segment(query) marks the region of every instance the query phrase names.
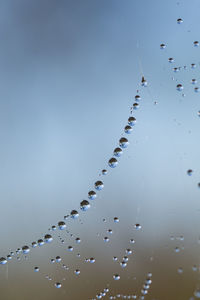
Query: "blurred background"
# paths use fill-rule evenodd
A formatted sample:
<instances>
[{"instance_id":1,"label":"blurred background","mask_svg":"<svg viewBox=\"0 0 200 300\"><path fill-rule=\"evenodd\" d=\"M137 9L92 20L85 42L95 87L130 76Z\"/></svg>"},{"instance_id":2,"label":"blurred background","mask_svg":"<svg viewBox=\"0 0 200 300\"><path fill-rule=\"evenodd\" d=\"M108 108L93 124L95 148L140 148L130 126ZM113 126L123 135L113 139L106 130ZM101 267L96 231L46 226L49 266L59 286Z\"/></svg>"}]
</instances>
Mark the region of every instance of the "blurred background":
<instances>
[{"instance_id":1,"label":"blurred background","mask_svg":"<svg viewBox=\"0 0 200 300\"><path fill-rule=\"evenodd\" d=\"M1 206L0 229L0 257L6 257L10 252L36 241L47 233L53 234L53 243L32 249L28 255L14 255L12 260L0 267L1 300L23 299L36 300L95 299L136 295L139 300L148 272L152 273L152 282L144 299L161 300L192 300L195 295L200 298L199 256L200 246L199 216L200 212L200 190L198 186L200 179L200 119L198 115L200 108L200 93L193 91L198 85L200 70L200 47L194 47L193 42L199 40L199 1L119 0L27 0L0 0L0 132L0 196ZM126 136L130 143L120 159L117 168L111 169L107 162L113 155L113 151L122 136ZM80 201L87 198L88 191L94 189L94 183L98 180L103 180L104 188L98 195L87 212L80 211ZM139 109L131 114L138 120L130 136L124 133L124 128L131 113L131 108L138 93L141 97ZM73 209L79 210L80 217L76 220L66 219L67 230L51 232L47 229L62 220ZM51 264L50 260L58 255L63 259L60 263ZM120 266L124 256L130 257L125 269ZM149 85L143 88L140 83L143 75ZM101 169L108 169L108 176L101 175ZM182 84L184 89L177 92L176 84ZM74 243L76 236L81 238L81 244ZM90 257L95 258L95 263L85 262ZM191 85L191 79L197 79L197 85ZM55 286L55 282L63 284L59 290ZM106 288L110 290L104 295L99 294ZM181 67L178 73L173 72L174 67ZM142 229L136 230L134 224L140 224ZM112 279L115 274L120 275L120 280ZM73 252L67 251L67 246L73 246ZM166 45L166 49L159 49L162 42ZM126 249L131 249L134 253L127 255ZM189 169L193 170L191 177L186 173ZM113 221L114 217L120 218L118 224ZM182 18L183 22L178 25L177 18ZM167 62L170 57L174 59L173 63ZM74 270L80 270L80 275L75 274ZM106 243L103 237L110 237ZM191 64L196 64L196 68L191 68ZM107 229L112 229L113 233L108 233ZM34 272L36 266L41 270ZM113 261L115 255L119 260Z\"/></svg>"}]
</instances>

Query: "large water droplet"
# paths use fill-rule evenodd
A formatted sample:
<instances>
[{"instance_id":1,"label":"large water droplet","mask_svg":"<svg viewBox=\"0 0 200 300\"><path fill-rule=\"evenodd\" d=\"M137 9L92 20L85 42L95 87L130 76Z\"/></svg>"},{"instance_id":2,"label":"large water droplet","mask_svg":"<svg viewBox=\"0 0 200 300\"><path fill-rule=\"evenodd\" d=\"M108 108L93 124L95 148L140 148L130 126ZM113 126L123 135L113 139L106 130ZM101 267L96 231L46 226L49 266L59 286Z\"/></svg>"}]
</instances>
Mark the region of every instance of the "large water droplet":
<instances>
[{"instance_id":1,"label":"large water droplet","mask_svg":"<svg viewBox=\"0 0 200 300\"><path fill-rule=\"evenodd\" d=\"M80 206L81 210L86 211L90 208L90 204L87 200L83 200L80 204Z\"/></svg>"},{"instance_id":2,"label":"large water droplet","mask_svg":"<svg viewBox=\"0 0 200 300\"><path fill-rule=\"evenodd\" d=\"M58 226L60 230L64 230L66 227L66 225L64 221L59 221L58 224Z\"/></svg>"},{"instance_id":3,"label":"large water droplet","mask_svg":"<svg viewBox=\"0 0 200 300\"><path fill-rule=\"evenodd\" d=\"M0 263L1 265L5 265L7 262L6 258L2 257L0 259Z\"/></svg>"},{"instance_id":4,"label":"large water droplet","mask_svg":"<svg viewBox=\"0 0 200 300\"><path fill-rule=\"evenodd\" d=\"M95 185L96 190L102 190L104 186L103 182L101 181L97 181L96 180Z\"/></svg>"},{"instance_id":5,"label":"large water droplet","mask_svg":"<svg viewBox=\"0 0 200 300\"><path fill-rule=\"evenodd\" d=\"M119 143L120 147L125 148L127 148L129 143L128 141L129 140L124 137L122 137L119 141Z\"/></svg>"}]
</instances>

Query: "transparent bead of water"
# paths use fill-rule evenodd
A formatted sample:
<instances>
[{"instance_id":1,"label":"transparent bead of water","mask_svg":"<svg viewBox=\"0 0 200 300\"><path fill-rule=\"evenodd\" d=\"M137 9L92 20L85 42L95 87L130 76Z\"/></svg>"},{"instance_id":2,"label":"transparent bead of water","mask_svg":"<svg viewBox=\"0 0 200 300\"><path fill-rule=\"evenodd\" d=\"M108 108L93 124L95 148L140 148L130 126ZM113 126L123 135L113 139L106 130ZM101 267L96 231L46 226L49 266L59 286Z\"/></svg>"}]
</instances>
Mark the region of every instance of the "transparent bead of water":
<instances>
[{"instance_id":1,"label":"transparent bead of water","mask_svg":"<svg viewBox=\"0 0 200 300\"><path fill-rule=\"evenodd\" d=\"M132 253L132 250L130 249L126 249L126 253L129 255L133 254Z\"/></svg>"},{"instance_id":2,"label":"transparent bead of water","mask_svg":"<svg viewBox=\"0 0 200 300\"><path fill-rule=\"evenodd\" d=\"M95 263L95 258L91 257L89 260L90 263Z\"/></svg>"},{"instance_id":3,"label":"transparent bead of water","mask_svg":"<svg viewBox=\"0 0 200 300\"><path fill-rule=\"evenodd\" d=\"M61 288L62 286L62 284L58 282L56 283L55 284L56 289L57 288Z\"/></svg>"},{"instance_id":4,"label":"transparent bead of water","mask_svg":"<svg viewBox=\"0 0 200 300\"><path fill-rule=\"evenodd\" d=\"M105 169L102 170L102 175L107 175L108 171Z\"/></svg>"},{"instance_id":5,"label":"transparent bead of water","mask_svg":"<svg viewBox=\"0 0 200 300\"><path fill-rule=\"evenodd\" d=\"M102 190L104 186L104 185L102 181L96 181L94 187L95 185L95 189L98 190Z\"/></svg>"},{"instance_id":6,"label":"transparent bead of water","mask_svg":"<svg viewBox=\"0 0 200 300\"><path fill-rule=\"evenodd\" d=\"M114 156L119 157L121 156L123 152L121 148L117 147L118 148L115 148L113 152Z\"/></svg>"},{"instance_id":7,"label":"transparent bead of water","mask_svg":"<svg viewBox=\"0 0 200 300\"><path fill-rule=\"evenodd\" d=\"M55 259L51 259L50 261L52 264L55 263Z\"/></svg>"},{"instance_id":8,"label":"transparent bead of water","mask_svg":"<svg viewBox=\"0 0 200 300\"><path fill-rule=\"evenodd\" d=\"M112 235L113 231L112 229L108 229L107 231L110 235L111 233Z\"/></svg>"},{"instance_id":9,"label":"transparent bead of water","mask_svg":"<svg viewBox=\"0 0 200 300\"><path fill-rule=\"evenodd\" d=\"M191 80L192 85L193 84L196 84L197 82L197 80L195 78Z\"/></svg>"},{"instance_id":10,"label":"transparent bead of water","mask_svg":"<svg viewBox=\"0 0 200 300\"><path fill-rule=\"evenodd\" d=\"M92 190L88 192L88 197L90 200L94 200L97 196L96 192Z\"/></svg>"},{"instance_id":11,"label":"transparent bead of water","mask_svg":"<svg viewBox=\"0 0 200 300\"><path fill-rule=\"evenodd\" d=\"M56 262L61 262L61 260L62 260L60 256L57 256L56 258Z\"/></svg>"},{"instance_id":12,"label":"transparent bead of water","mask_svg":"<svg viewBox=\"0 0 200 300\"><path fill-rule=\"evenodd\" d=\"M113 258L114 261L117 261L118 259L115 255Z\"/></svg>"},{"instance_id":13,"label":"transparent bead of water","mask_svg":"<svg viewBox=\"0 0 200 300\"><path fill-rule=\"evenodd\" d=\"M30 248L27 246L23 246L22 248L23 254L28 254L30 252Z\"/></svg>"},{"instance_id":14,"label":"transparent bead of water","mask_svg":"<svg viewBox=\"0 0 200 300\"><path fill-rule=\"evenodd\" d=\"M191 176L193 172L193 170L192 169L188 169L187 172L188 175Z\"/></svg>"},{"instance_id":15,"label":"transparent bead of water","mask_svg":"<svg viewBox=\"0 0 200 300\"><path fill-rule=\"evenodd\" d=\"M54 225L51 227L54 232L56 230L56 226Z\"/></svg>"},{"instance_id":16,"label":"transparent bead of water","mask_svg":"<svg viewBox=\"0 0 200 300\"><path fill-rule=\"evenodd\" d=\"M196 64L192 63L191 66L192 69L196 68Z\"/></svg>"},{"instance_id":17,"label":"transparent bead of water","mask_svg":"<svg viewBox=\"0 0 200 300\"><path fill-rule=\"evenodd\" d=\"M66 223L63 221L59 221L58 224L58 226L60 230L64 230L66 227Z\"/></svg>"},{"instance_id":18,"label":"transparent bead of water","mask_svg":"<svg viewBox=\"0 0 200 300\"><path fill-rule=\"evenodd\" d=\"M131 117L128 118L128 123L130 126L134 126L136 122L136 118L131 116Z\"/></svg>"},{"instance_id":19,"label":"transparent bead of water","mask_svg":"<svg viewBox=\"0 0 200 300\"><path fill-rule=\"evenodd\" d=\"M183 89L183 88L182 84L177 84L176 88L178 91L182 91Z\"/></svg>"},{"instance_id":20,"label":"transparent bead of water","mask_svg":"<svg viewBox=\"0 0 200 300\"><path fill-rule=\"evenodd\" d=\"M200 90L200 88L199 87L195 87L194 90L197 94Z\"/></svg>"},{"instance_id":21,"label":"transparent bead of water","mask_svg":"<svg viewBox=\"0 0 200 300\"><path fill-rule=\"evenodd\" d=\"M174 58L170 57L169 59L168 57L168 62L171 63L175 62L174 61Z\"/></svg>"},{"instance_id":22,"label":"transparent bead of water","mask_svg":"<svg viewBox=\"0 0 200 300\"><path fill-rule=\"evenodd\" d=\"M120 279L120 275L116 274L114 274L113 277L114 280L119 280Z\"/></svg>"},{"instance_id":23,"label":"transparent bead of water","mask_svg":"<svg viewBox=\"0 0 200 300\"><path fill-rule=\"evenodd\" d=\"M129 258L126 256L124 256L123 259L124 262L128 262Z\"/></svg>"},{"instance_id":24,"label":"transparent bead of water","mask_svg":"<svg viewBox=\"0 0 200 300\"><path fill-rule=\"evenodd\" d=\"M7 260L11 260L12 258L12 256L11 255L7 255Z\"/></svg>"},{"instance_id":25,"label":"transparent bead of water","mask_svg":"<svg viewBox=\"0 0 200 300\"><path fill-rule=\"evenodd\" d=\"M87 200L83 200L80 204L80 207L82 211L86 211L90 208L90 204Z\"/></svg>"},{"instance_id":26,"label":"transparent bead of water","mask_svg":"<svg viewBox=\"0 0 200 300\"><path fill-rule=\"evenodd\" d=\"M126 134L130 134L131 133L133 129L130 125L126 125L124 129L124 131Z\"/></svg>"},{"instance_id":27,"label":"transparent bead of water","mask_svg":"<svg viewBox=\"0 0 200 300\"><path fill-rule=\"evenodd\" d=\"M122 137L119 141L119 143L120 147L125 148L127 148L129 143L128 141L129 140L124 137Z\"/></svg>"},{"instance_id":28,"label":"transparent bead of water","mask_svg":"<svg viewBox=\"0 0 200 300\"><path fill-rule=\"evenodd\" d=\"M130 243L134 244L135 242L135 240L134 239L130 239Z\"/></svg>"},{"instance_id":29,"label":"transparent bead of water","mask_svg":"<svg viewBox=\"0 0 200 300\"><path fill-rule=\"evenodd\" d=\"M133 103L133 109L136 110L139 108L139 104L137 103Z\"/></svg>"},{"instance_id":30,"label":"transparent bead of water","mask_svg":"<svg viewBox=\"0 0 200 300\"><path fill-rule=\"evenodd\" d=\"M37 272L39 272L39 267L34 267L34 271Z\"/></svg>"},{"instance_id":31,"label":"transparent bead of water","mask_svg":"<svg viewBox=\"0 0 200 300\"><path fill-rule=\"evenodd\" d=\"M161 44L160 45L160 49L165 49L166 47L167 46L163 43Z\"/></svg>"},{"instance_id":32,"label":"transparent bead of water","mask_svg":"<svg viewBox=\"0 0 200 300\"><path fill-rule=\"evenodd\" d=\"M109 242L109 238L108 237L104 237L103 241L104 239L104 242Z\"/></svg>"},{"instance_id":33,"label":"transparent bead of water","mask_svg":"<svg viewBox=\"0 0 200 300\"><path fill-rule=\"evenodd\" d=\"M136 95L135 98L136 101L140 101L141 100L141 96L140 95Z\"/></svg>"},{"instance_id":34,"label":"transparent bead of water","mask_svg":"<svg viewBox=\"0 0 200 300\"><path fill-rule=\"evenodd\" d=\"M109 159L108 164L111 168L115 168L118 164L118 162L116 158L112 157L113 158Z\"/></svg>"},{"instance_id":35,"label":"transparent bead of water","mask_svg":"<svg viewBox=\"0 0 200 300\"><path fill-rule=\"evenodd\" d=\"M1 265L5 265L7 262L6 258L2 257L0 259L0 263Z\"/></svg>"},{"instance_id":36,"label":"transparent bead of water","mask_svg":"<svg viewBox=\"0 0 200 300\"><path fill-rule=\"evenodd\" d=\"M77 244L78 242L78 245L81 241L81 239L77 237L75 240Z\"/></svg>"},{"instance_id":37,"label":"transparent bead of water","mask_svg":"<svg viewBox=\"0 0 200 300\"><path fill-rule=\"evenodd\" d=\"M182 18L178 18L177 20L177 24L182 24L183 22Z\"/></svg>"},{"instance_id":38,"label":"transparent bead of water","mask_svg":"<svg viewBox=\"0 0 200 300\"><path fill-rule=\"evenodd\" d=\"M140 224L136 223L138 224L134 224L136 225L134 226L136 230L140 230L142 228Z\"/></svg>"},{"instance_id":39,"label":"transparent bead of water","mask_svg":"<svg viewBox=\"0 0 200 300\"><path fill-rule=\"evenodd\" d=\"M52 236L50 234L46 234L44 237L45 242L48 243L52 242L53 240Z\"/></svg>"},{"instance_id":40,"label":"transparent bead of water","mask_svg":"<svg viewBox=\"0 0 200 300\"><path fill-rule=\"evenodd\" d=\"M194 41L193 44L196 48L197 47L199 46L199 41Z\"/></svg>"},{"instance_id":41,"label":"transparent bead of water","mask_svg":"<svg viewBox=\"0 0 200 300\"><path fill-rule=\"evenodd\" d=\"M114 217L114 222L117 223L119 222L119 218L118 217Z\"/></svg>"},{"instance_id":42,"label":"transparent bead of water","mask_svg":"<svg viewBox=\"0 0 200 300\"><path fill-rule=\"evenodd\" d=\"M79 217L79 214L77 210L72 210L70 214L71 216L71 218L76 219Z\"/></svg>"},{"instance_id":43,"label":"transparent bead of water","mask_svg":"<svg viewBox=\"0 0 200 300\"><path fill-rule=\"evenodd\" d=\"M127 266L127 263L123 261L120 263L120 265L123 269L124 268Z\"/></svg>"},{"instance_id":44,"label":"transparent bead of water","mask_svg":"<svg viewBox=\"0 0 200 300\"><path fill-rule=\"evenodd\" d=\"M71 252L73 251L73 247L72 246L68 246L68 251Z\"/></svg>"},{"instance_id":45,"label":"transparent bead of water","mask_svg":"<svg viewBox=\"0 0 200 300\"><path fill-rule=\"evenodd\" d=\"M80 274L80 270L77 269L73 272L77 275L79 275Z\"/></svg>"},{"instance_id":46,"label":"transparent bead of water","mask_svg":"<svg viewBox=\"0 0 200 300\"><path fill-rule=\"evenodd\" d=\"M35 242L32 242L32 247L35 248L37 247L37 242L33 241Z\"/></svg>"},{"instance_id":47,"label":"transparent bead of water","mask_svg":"<svg viewBox=\"0 0 200 300\"><path fill-rule=\"evenodd\" d=\"M44 245L44 241L41 239L38 240L38 245L40 246Z\"/></svg>"}]
</instances>

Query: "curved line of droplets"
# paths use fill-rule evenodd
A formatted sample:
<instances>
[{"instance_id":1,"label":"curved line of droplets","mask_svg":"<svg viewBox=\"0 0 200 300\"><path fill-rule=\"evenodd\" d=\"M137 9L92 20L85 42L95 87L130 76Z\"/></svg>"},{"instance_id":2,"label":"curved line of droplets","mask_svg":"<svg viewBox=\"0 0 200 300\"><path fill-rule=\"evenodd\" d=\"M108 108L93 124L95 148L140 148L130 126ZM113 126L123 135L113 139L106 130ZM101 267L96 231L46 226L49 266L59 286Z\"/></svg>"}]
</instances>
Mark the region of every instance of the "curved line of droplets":
<instances>
[{"instance_id":1,"label":"curved line of droplets","mask_svg":"<svg viewBox=\"0 0 200 300\"><path fill-rule=\"evenodd\" d=\"M108 167L115 168L118 164L118 159L122 154L124 149L128 147L129 143L128 139L125 137L121 137L119 140L119 146L114 149L113 153L113 157L110 158L108 162ZM52 242L53 238L51 234L44 234L44 238L40 238L36 243L36 241L32 242L31 246L24 245L23 247L17 249L16 252L16 255L21 254L19 253L28 254L30 251L30 247L34 248L44 245ZM137 110L139 107L139 103L138 103L141 99L140 95L136 94L135 98L135 102L133 104L130 109L130 115L128 119L128 124L124 128L124 133L129 134L133 131L133 127L136 123L136 119L133 115L133 110ZM91 190L88 193L88 200L92 200L96 199L97 195L96 190L97 192L102 190L104 186L103 181L99 180L95 182L94 187L96 191ZM12 258L15 254L12 250L6 257L0 257L0 265L5 265L8 261L12 260ZM90 207L90 203L87 199L80 202L80 207L81 211L87 211ZM79 216L79 212L75 209L71 211L70 215L64 216L65 221L69 217L76 220ZM58 221L58 227L61 231L66 229L66 223L63 221ZM146 87L148 82L142 76L141 86ZM105 169L104 168L101 173L105 175L109 172ZM56 229L56 225L53 225L50 230L55 231ZM113 219L115 222L119 222L117 217ZM137 93L140 91L137 89Z\"/></svg>"}]
</instances>

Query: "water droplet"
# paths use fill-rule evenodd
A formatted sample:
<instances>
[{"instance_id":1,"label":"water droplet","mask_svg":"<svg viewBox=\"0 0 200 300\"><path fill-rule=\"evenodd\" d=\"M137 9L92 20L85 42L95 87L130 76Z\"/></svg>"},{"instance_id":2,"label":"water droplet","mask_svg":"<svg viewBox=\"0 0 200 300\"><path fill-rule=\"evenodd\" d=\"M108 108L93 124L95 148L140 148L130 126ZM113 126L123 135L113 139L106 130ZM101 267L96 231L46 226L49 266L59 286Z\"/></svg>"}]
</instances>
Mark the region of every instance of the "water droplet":
<instances>
[{"instance_id":1,"label":"water droplet","mask_svg":"<svg viewBox=\"0 0 200 300\"><path fill-rule=\"evenodd\" d=\"M192 79L191 82L192 84L196 84L197 82L197 80L196 79Z\"/></svg>"},{"instance_id":2,"label":"water droplet","mask_svg":"<svg viewBox=\"0 0 200 300\"><path fill-rule=\"evenodd\" d=\"M178 271L179 274L182 274L183 272L183 268L179 267L177 271Z\"/></svg>"},{"instance_id":3,"label":"water droplet","mask_svg":"<svg viewBox=\"0 0 200 300\"><path fill-rule=\"evenodd\" d=\"M88 192L88 197L90 200L94 200L97 196L95 191L92 190Z\"/></svg>"},{"instance_id":4,"label":"water droplet","mask_svg":"<svg viewBox=\"0 0 200 300\"><path fill-rule=\"evenodd\" d=\"M56 283L55 284L56 289L57 288L61 288L62 286L62 284L58 282Z\"/></svg>"},{"instance_id":5,"label":"water droplet","mask_svg":"<svg viewBox=\"0 0 200 300\"><path fill-rule=\"evenodd\" d=\"M64 230L66 227L66 225L64 221L60 221L59 223L58 221L58 226L60 230Z\"/></svg>"},{"instance_id":6,"label":"water droplet","mask_svg":"<svg viewBox=\"0 0 200 300\"><path fill-rule=\"evenodd\" d=\"M68 251L71 252L73 251L73 247L72 246L68 246Z\"/></svg>"},{"instance_id":7,"label":"water droplet","mask_svg":"<svg viewBox=\"0 0 200 300\"><path fill-rule=\"evenodd\" d=\"M75 240L77 244L78 242L78 245L81 241L81 240L78 236Z\"/></svg>"},{"instance_id":8,"label":"water droplet","mask_svg":"<svg viewBox=\"0 0 200 300\"><path fill-rule=\"evenodd\" d=\"M115 280L119 280L120 279L120 275L116 274L114 275L113 276L114 281Z\"/></svg>"},{"instance_id":9,"label":"water droplet","mask_svg":"<svg viewBox=\"0 0 200 300\"><path fill-rule=\"evenodd\" d=\"M196 64L192 63L191 66L192 69L196 68Z\"/></svg>"},{"instance_id":10,"label":"water droplet","mask_svg":"<svg viewBox=\"0 0 200 300\"><path fill-rule=\"evenodd\" d=\"M132 254L132 250L130 249L126 249L126 253L129 255Z\"/></svg>"},{"instance_id":11,"label":"water droplet","mask_svg":"<svg viewBox=\"0 0 200 300\"><path fill-rule=\"evenodd\" d=\"M141 229L141 225L137 223L138 224L134 224L136 225L134 226L136 230L140 230Z\"/></svg>"},{"instance_id":12,"label":"water droplet","mask_svg":"<svg viewBox=\"0 0 200 300\"><path fill-rule=\"evenodd\" d=\"M95 185L95 189L98 190L102 190L104 186L104 185L102 181L96 181L94 187Z\"/></svg>"},{"instance_id":13,"label":"water droplet","mask_svg":"<svg viewBox=\"0 0 200 300\"><path fill-rule=\"evenodd\" d=\"M183 23L183 21L180 17L179 19L178 17L177 22L179 24Z\"/></svg>"},{"instance_id":14,"label":"water droplet","mask_svg":"<svg viewBox=\"0 0 200 300\"><path fill-rule=\"evenodd\" d=\"M35 242L32 242L32 247L35 248L37 247L37 242L33 241Z\"/></svg>"},{"instance_id":15,"label":"water droplet","mask_svg":"<svg viewBox=\"0 0 200 300\"><path fill-rule=\"evenodd\" d=\"M112 235L113 231L112 229L108 229L107 231L110 235L111 233Z\"/></svg>"},{"instance_id":16,"label":"water droplet","mask_svg":"<svg viewBox=\"0 0 200 300\"><path fill-rule=\"evenodd\" d=\"M177 253L180 252L180 248L179 247L175 247L174 251Z\"/></svg>"},{"instance_id":17,"label":"water droplet","mask_svg":"<svg viewBox=\"0 0 200 300\"><path fill-rule=\"evenodd\" d=\"M146 87L147 85L147 81L144 77L143 75L141 81L141 86Z\"/></svg>"},{"instance_id":18,"label":"water droplet","mask_svg":"<svg viewBox=\"0 0 200 300\"><path fill-rule=\"evenodd\" d=\"M80 274L80 270L77 269L73 272L77 275L79 275Z\"/></svg>"},{"instance_id":19,"label":"water droplet","mask_svg":"<svg viewBox=\"0 0 200 300\"><path fill-rule=\"evenodd\" d=\"M80 204L80 207L82 211L86 211L90 208L90 204L87 200L83 200Z\"/></svg>"},{"instance_id":20,"label":"water droplet","mask_svg":"<svg viewBox=\"0 0 200 300\"><path fill-rule=\"evenodd\" d=\"M48 243L52 242L53 240L52 236L50 234L46 234L44 237L45 242Z\"/></svg>"},{"instance_id":21,"label":"water droplet","mask_svg":"<svg viewBox=\"0 0 200 300\"><path fill-rule=\"evenodd\" d=\"M176 88L178 91L182 91L183 89L183 88L182 84L177 84Z\"/></svg>"},{"instance_id":22,"label":"water droplet","mask_svg":"<svg viewBox=\"0 0 200 300\"><path fill-rule=\"evenodd\" d=\"M135 240L134 239L130 239L130 243L134 244L135 242Z\"/></svg>"},{"instance_id":23,"label":"water droplet","mask_svg":"<svg viewBox=\"0 0 200 300\"><path fill-rule=\"evenodd\" d=\"M118 217L114 217L114 222L117 223L119 222L119 218Z\"/></svg>"},{"instance_id":24,"label":"water droplet","mask_svg":"<svg viewBox=\"0 0 200 300\"><path fill-rule=\"evenodd\" d=\"M129 140L124 137L122 137L119 141L119 143L120 147L125 148L127 148L129 143L128 141Z\"/></svg>"},{"instance_id":25,"label":"water droplet","mask_svg":"<svg viewBox=\"0 0 200 300\"><path fill-rule=\"evenodd\" d=\"M160 49L165 49L166 47L167 46L163 43L161 44L160 45Z\"/></svg>"},{"instance_id":26,"label":"water droplet","mask_svg":"<svg viewBox=\"0 0 200 300\"><path fill-rule=\"evenodd\" d=\"M120 265L123 269L124 268L127 266L127 263L123 261L120 263Z\"/></svg>"},{"instance_id":27,"label":"water droplet","mask_svg":"<svg viewBox=\"0 0 200 300\"><path fill-rule=\"evenodd\" d=\"M128 262L129 258L126 256L124 256L123 259L124 262Z\"/></svg>"},{"instance_id":28,"label":"water droplet","mask_svg":"<svg viewBox=\"0 0 200 300\"><path fill-rule=\"evenodd\" d=\"M199 45L199 41L194 41L193 43L195 47L198 47Z\"/></svg>"},{"instance_id":29,"label":"water droplet","mask_svg":"<svg viewBox=\"0 0 200 300\"><path fill-rule=\"evenodd\" d=\"M105 169L102 170L102 175L107 175L107 172L109 172Z\"/></svg>"},{"instance_id":30,"label":"water droplet","mask_svg":"<svg viewBox=\"0 0 200 300\"><path fill-rule=\"evenodd\" d=\"M0 259L0 263L1 265L5 265L7 262L6 258L2 257Z\"/></svg>"},{"instance_id":31,"label":"water droplet","mask_svg":"<svg viewBox=\"0 0 200 300\"><path fill-rule=\"evenodd\" d=\"M54 224L52 227L53 232L54 231L56 230L56 226Z\"/></svg>"},{"instance_id":32,"label":"water droplet","mask_svg":"<svg viewBox=\"0 0 200 300\"><path fill-rule=\"evenodd\" d=\"M70 214L71 216L71 218L76 219L79 217L79 214L77 210L72 210Z\"/></svg>"},{"instance_id":33,"label":"water droplet","mask_svg":"<svg viewBox=\"0 0 200 300\"><path fill-rule=\"evenodd\" d=\"M115 255L113 258L114 261L117 261L118 259Z\"/></svg>"},{"instance_id":34,"label":"water droplet","mask_svg":"<svg viewBox=\"0 0 200 300\"><path fill-rule=\"evenodd\" d=\"M174 61L174 58L170 57L169 59L168 57L168 62L171 63L175 62Z\"/></svg>"},{"instance_id":35,"label":"water droplet","mask_svg":"<svg viewBox=\"0 0 200 300\"><path fill-rule=\"evenodd\" d=\"M56 262L61 262L61 260L62 260L60 256L57 256L56 258Z\"/></svg>"},{"instance_id":36,"label":"water droplet","mask_svg":"<svg viewBox=\"0 0 200 300\"><path fill-rule=\"evenodd\" d=\"M141 100L141 96L140 95L136 95L135 98L136 101L140 101Z\"/></svg>"},{"instance_id":37,"label":"water droplet","mask_svg":"<svg viewBox=\"0 0 200 300\"><path fill-rule=\"evenodd\" d=\"M131 117L128 118L128 123L130 126L134 126L136 122L136 118L131 116Z\"/></svg>"},{"instance_id":38,"label":"water droplet","mask_svg":"<svg viewBox=\"0 0 200 300\"><path fill-rule=\"evenodd\" d=\"M23 254L28 254L30 252L30 248L27 246L23 246L22 248Z\"/></svg>"},{"instance_id":39,"label":"water droplet","mask_svg":"<svg viewBox=\"0 0 200 300\"><path fill-rule=\"evenodd\" d=\"M120 157L121 156L123 152L121 148L117 147L116 149L115 147L113 154L115 155L113 156Z\"/></svg>"},{"instance_id":40,"label":"water droplet","mask_svg":"<svg viewBox=\"0 0 200 300\"><path fill-rule=\"evenodd\" d=\"M34 271L37 272L39 272L39 267L34 267Z\"/></svg>"},{"instance_id":41,"label":"water droplet","mask_svg":"<svg viewBox=\"0 0 200 300\"><path fill-rule=\"evenodd\" d=\"M109 238L108 237L104 237L103 241L104 239L104 242L109 242Z\"/></svg>"},{"instance_id":42,"label":"water droplet","mask_svg":"<svg viewBox=\"0 0 200 300\"><path fill-rule=\"evenodd\" d=\"M176 74L180 69L181 68L174 67L173 70Z\"/></svg>"},{"instance_id":43,"label":"water droplet","mask_svg":"<svg viewBox=\"0 0 200 300\"><path fill-rule=\"evenodd\" d=\"M193 170L192 169L188 169L187 172L188 175L191 176L193 172Z\"/></svg>"},{"instance_id":44,"label":"water droplet","mask_svg":"<svg viewBox=\"0 0 200 300\"><path fill-rule=\"evenodd\" d=\"M196 93L200 91L200 88L199 87L195 87L194 90Z\"/></svg>"},{"instance_id":45,"label":"water droplet","mask_svg":"<svg viewBox=\"0 0 200 300\"><path fill-rule=\"evenodd\" d=\"M116 158L112 157L113 158L109 159L108 164L111 168L115 168L118 164L118 162Z\"/></svg>"},{"instance_id":46,"label":"water droplet","mask_svg":"<svg viewBox=\"0 0 200 300\"><path fill-rule=\"evenodd\" d=\"M136 110L139 108L139 104L137 103L133 103L133 109Z\"/></svg>"},{"instance_id":47,"label":"water droplet","mask_svg":"<svg viewBox=\"0 0 200 300\"><path fill-rule=\"evenodd\" d=\"M52 264L55 263L55 259L51 259L50 261Z\"/></svg>"},{"instance_id":48,"label":"water droplet","mask_svg":"<svg viewBox=\"0 0 200 300\"><path fill-rule=\"evenodd\" d=\"M7 260L11 260L12 258L12 256L11 255L7 255Z\"/></svg>"},{"instance_id":49,"label":"water droplet","mask_svg":"<svg viewBox=\"0 0 200 300\"><path fill-rule=\"evenodd\" d=\"M38 245L40 246L44 245L44 241L41 239L38 240Z\"/></svg>"},{"instance_id":50,"label":"water droplet","mask_svg":"<svg viewBox=\"0 0 200 300\"><path fill-rule=\"evenodd\" d=\"M130 125L126 125L124 129L124 131L126 134L130 134L131 133L133 129Z\"/></svg>"}]
</instances>

